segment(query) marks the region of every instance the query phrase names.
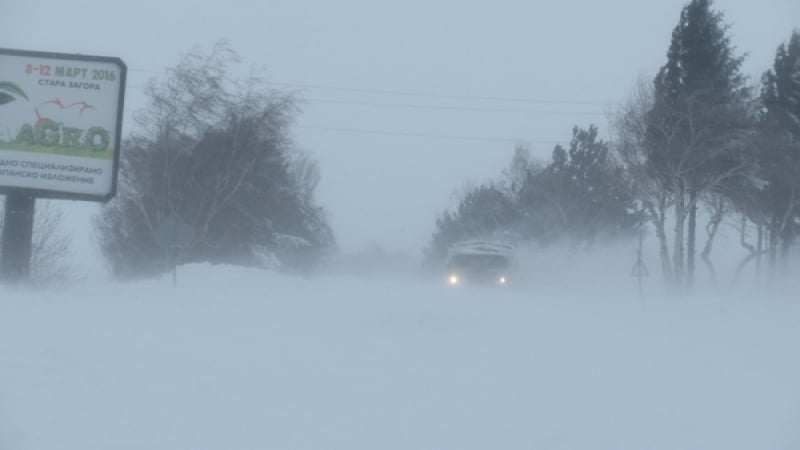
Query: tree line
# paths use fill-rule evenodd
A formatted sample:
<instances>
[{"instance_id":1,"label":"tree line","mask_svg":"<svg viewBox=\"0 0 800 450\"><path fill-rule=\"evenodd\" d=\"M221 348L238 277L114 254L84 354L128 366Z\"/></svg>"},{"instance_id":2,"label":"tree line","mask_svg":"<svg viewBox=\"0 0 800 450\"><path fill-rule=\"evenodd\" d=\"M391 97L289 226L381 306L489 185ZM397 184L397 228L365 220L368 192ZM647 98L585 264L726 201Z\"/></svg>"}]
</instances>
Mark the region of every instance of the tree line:
<instances>
[{"instance_id":1,"label":"tree line","mask_svg":"<svg viewBox=\"0 0 800 450\"><path fill-rule=\"evenodd\" d=\"M758 86L750 86L741 71L743 58L730 43L729 26L710 0L692 0L683 7L667 52L667 60L651 82L638 83L631 96L611 118L612 142L598 140L596 127L575 128L568 150L556 145L549 163L532 162L525 148L518 148L501 181L477 186L465 194L454 211L446 211L437 218L435 230L424 254L430 264L440 263L450 244L465 238L490 236L545 245L563 239L578 245L590 244L601 237L633 235L639 227L650 226L657 238L662 276L672 291L683 294L693 288L699 257L713 279L716 275L711 258L714 240L724 220L734 221L748 255L739 265L739 272L753 262L760 272L763 264L772 274L784 269L800 229L800 32L796 31L777 50L773 66L767 69ZM698 208L706 209L707 223L698 224Z\"/></svg>"},{"instance_id":2,"label":"tree line","mask_svg":"<svg viewBox=\"0 0 800 450\"><path fill-rule=\"evenodd\" d=\"M738 271L751 265L772 274L785 268L800 230L800 32L795 31L777 49L773 65L766 70L758 86L751 86L741 72L743 58L730 43L728 25L711 0L692 0L682 9L663 65L652 81L640 83L611 119L611 141L599 139L597 126L574 127L568 146L556 146L549 161L538 162L520 145L500 181L476 186L464 194L457 207L436 217L435 230L424 252L427 263L440 264L451 244L470 237L492 237L542 245L564 240L581 247L612 238L631 237L647 226L657 237L661 272L671 289L679 293L692 289L699 262L715 277L711 255L718 230L727 220L739 228L741 245L749 251ZM314 199L320 176L316 162L293 146L290 129L297 112L295 98L270 89L259 77L237 77L231 72L239 57L222 41L208 54L193 50L146 88L147 106L135 114L136 130L123 140L117 196L103 208L95 223L104 255L114 275L128 278L161 274L173 263L210 262L306 271L319 267L335 252L336 242L324 208ZM192 230L191 239L174 248L165 248L156 236L165 223L177 216ZM64 247L52 244L52 232L43 235L42 255L64 254Z\"/></svg>"}]
</instances>

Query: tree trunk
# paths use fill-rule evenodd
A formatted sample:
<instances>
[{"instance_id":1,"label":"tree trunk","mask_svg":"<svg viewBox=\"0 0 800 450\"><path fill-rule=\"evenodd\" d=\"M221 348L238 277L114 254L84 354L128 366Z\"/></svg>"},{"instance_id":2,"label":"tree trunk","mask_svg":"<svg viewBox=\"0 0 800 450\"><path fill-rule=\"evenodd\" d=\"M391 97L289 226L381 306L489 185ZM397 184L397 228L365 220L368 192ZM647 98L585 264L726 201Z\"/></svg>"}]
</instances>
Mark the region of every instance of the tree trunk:
<instances>
[{"instance_id":1,"label":"tree trunk","mask_svg":"<svg viewBox=\"0 0 800 450\"><path fill-rule=\"evenodd\" d=\"M666 286L672 286L674 282L672 268L666 230L666 211L667 207L665 199L661 198L657 209L651 204L648 205L653 221L657 237L659 242L659 253L663 278Z\"/></svg>"},{"instance_id":2,"label":"tree trunk","mask_svg":"<svg viewBox=\"0 0 800 450\"><path fill-rule=\"evenodd\" d=\"M796 205L796 190L794 186L790 190L790 197L783 217L781 223L781 237L782 241L781 264L785 272L788 268L789 251L794 239L794 235L793 216L795 215Z\"/></svg>"},{"instance_id":3,"label":"tree trunk","mask_svg":"<svg viewBox=\"0 0 800 450\"><path fill-rule=\"evenodd\" d=\"M716 285L717 281L716 272L713 264L710 259L710 255L713 247L713 243L723 217L725 213L725 198L720 196L714 203L714 208L712 216L707 225L706 229L708 236L703 250L701 256L709 271L713 283Z\"/></svg>"},{"instance_id":4,"label":"tree trunk","mask_svg":"<svg viewBox=\"0 0 800 450\"><path fill-rule=\"evenodd\" d=\"M769 234L769 245L768 252L769 250L768 259L769 275L770 279L774 278L776 273L777 259L777 245L779 241L779 237L777 219L773 218L771 224Z\"/></svg>"},{"instance_id":5,"label":"tree trunk","mask_svg":"<svg viewBox=\"0 0 800 450\"><path fill-rule=\"evenodd\" d=\"M764 246L765 240L765 227L760 222L757 226L757 252L756 267L756 278L757 288L761 288L763 277L762 267Z\"/></svg>"},{"instance_id":6,"label":"tree trunk","mask_svg":"<svg viewBox=\"0 0 800 450\"><path fill-rule=\"evenodd\" d=\"M686 284L686 291L690 293L694 286L695 266L696 244L696 222L698 193L695 188L691 188L689 194L688 236L687 237L687 261Z\"/></svg>"},{"instance_id":7,"label":"tree trunk","mask_svg":"<svg viewBox=\"0 0 800 450\"><path fill-rule=\"evenodd\" d=\"M674 280L675 288L678 293L684 293L684 236L685 204L685 191L683 183L679 181L676 188L675 205L675 235L673 256L674 270Z\"/></svg>"},{"instance_id":8,"label":"tree trunk","mask_svg":"<svg viewBox=\"0 0 800 450\"><path fill-rule=\"evenodd\" d=\"M791 226L785 226L782 231L781 241L780 264L780 270L782 275L786 274L788 270L788 265L790 249L792 245L793 241L792 228Z\"/></svg>"},{"instance_id":9,"label":"tree trunk","mask_svg":"<svg viewBox=\"0 0 800 450\"><path fill-rule=\"evenodd\" d=\"M741 261L736 270L732 285L736 285L740 278L743 270L750 261L754 260L758 261L766 251L758 248L747 242L747 217L743 214L740 231L740 243L742 247L748 250L749 254Z\"/></svg>"},{"instance_id":10,"label":"tree trunk","mask_svg":"<svg viewBox=\"0 0 800 450\"><path fill-rule=\"evenodd\" d=\"M749 262L757 258L762 256L767 250L759 252L753 252L751 253L741 261L736 270L733 284L736 284L740 278L743 270Z\"/></svg>"}]
</instances>

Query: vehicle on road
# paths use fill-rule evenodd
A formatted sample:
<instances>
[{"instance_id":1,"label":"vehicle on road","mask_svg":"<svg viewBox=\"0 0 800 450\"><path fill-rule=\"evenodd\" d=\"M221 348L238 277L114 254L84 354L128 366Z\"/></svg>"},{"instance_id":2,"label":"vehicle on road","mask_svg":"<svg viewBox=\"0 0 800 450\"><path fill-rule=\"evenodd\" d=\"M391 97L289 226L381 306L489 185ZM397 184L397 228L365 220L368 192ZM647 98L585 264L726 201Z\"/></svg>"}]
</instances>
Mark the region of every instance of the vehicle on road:
<instances>
[{"instance_id":1,"label":"vehicle on road","mask_svg":"<svg viewBox=\"0 0 800 450\"><path fill-rule=\"evenodd\" d=\"M480 240L470 240L459 242L451 246L448 252L446 263L447 281L450 285L476 284L505 285L509 283L509 277L516 264L513 246L499 242Z\"/></svg>"}]
</instances>

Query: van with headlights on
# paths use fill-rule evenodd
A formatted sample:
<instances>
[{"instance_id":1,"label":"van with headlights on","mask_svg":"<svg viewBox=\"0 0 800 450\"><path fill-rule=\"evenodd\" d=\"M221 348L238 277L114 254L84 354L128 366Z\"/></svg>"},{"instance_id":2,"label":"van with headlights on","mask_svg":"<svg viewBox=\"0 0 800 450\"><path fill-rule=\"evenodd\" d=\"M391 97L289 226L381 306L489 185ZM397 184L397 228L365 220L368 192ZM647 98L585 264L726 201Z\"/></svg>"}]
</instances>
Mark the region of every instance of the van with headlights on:
<instances>
[{"instance_id":1,"label":"van with headlights on","mask_svg":"<svg viewBox=\"0 0 800 450\"><path fill-rule=\"evenodd\" d=\"M469 240L456 243L449 248L446 261L447 279L448 284L455 286L467 284L506 285L509 281L510 272L517 266L513 246L500 242L477 240Z\"/></svg>"}]
</instances>

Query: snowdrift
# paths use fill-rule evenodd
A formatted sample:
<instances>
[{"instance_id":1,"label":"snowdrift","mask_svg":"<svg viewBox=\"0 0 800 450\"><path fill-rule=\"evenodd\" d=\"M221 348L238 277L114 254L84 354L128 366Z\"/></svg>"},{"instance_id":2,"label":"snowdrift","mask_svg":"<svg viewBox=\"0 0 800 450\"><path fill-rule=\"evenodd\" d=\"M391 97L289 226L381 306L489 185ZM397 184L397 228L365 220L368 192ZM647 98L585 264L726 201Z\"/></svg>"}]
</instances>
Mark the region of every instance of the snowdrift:
<instances>
[{"instance_id":1,"label":"snowdrift","mask_svg":"<svg viewBox=\"0 0 800 450\"><path fill-rule=\"evenodd\" d=\"M171 287L171 278L139 283L96 283L46 292L0 287L0 448L25 450L104 449L521 449L775 449L800 447L800 360L800 310L790 300L777 297L742 298L638 299L632 289L556 289L553 283L538 291L533 282L516 289L452 289L437 283L363 280L355 277L290 278L258 270L201 265L180 268L178 288Z\"/></svg>"}]
</instances>

